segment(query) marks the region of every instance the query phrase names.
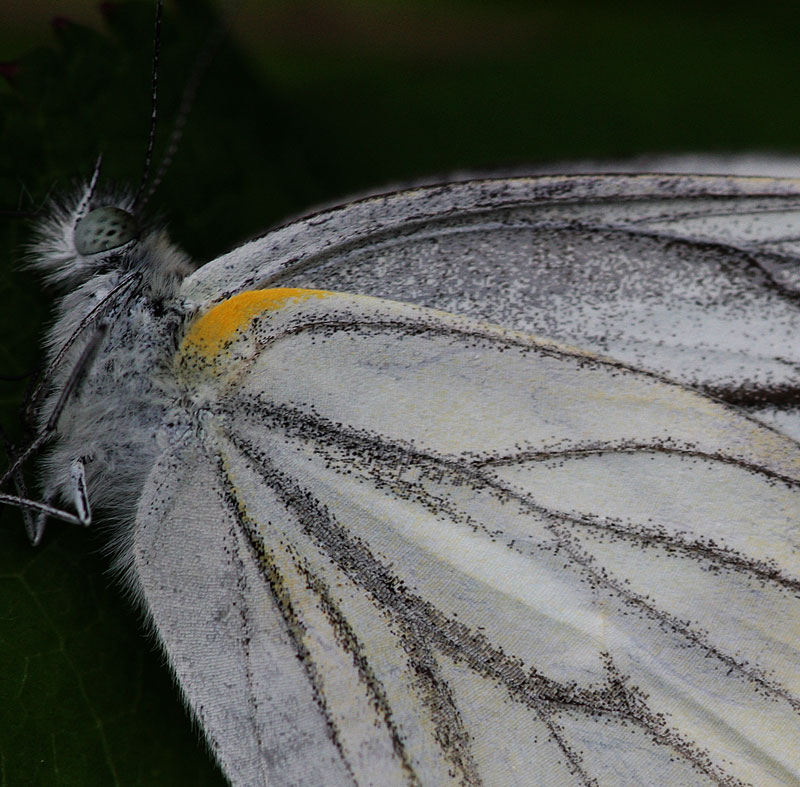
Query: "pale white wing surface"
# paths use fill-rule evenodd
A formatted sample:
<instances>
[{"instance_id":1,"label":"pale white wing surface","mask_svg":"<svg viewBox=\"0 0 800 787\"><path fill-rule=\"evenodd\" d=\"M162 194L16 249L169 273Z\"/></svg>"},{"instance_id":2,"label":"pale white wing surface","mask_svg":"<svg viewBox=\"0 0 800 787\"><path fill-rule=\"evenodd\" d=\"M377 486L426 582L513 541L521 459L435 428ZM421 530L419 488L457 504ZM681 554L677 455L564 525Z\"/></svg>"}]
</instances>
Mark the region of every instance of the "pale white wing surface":
<instances>
[{"instance_id":1,"label":"pale white wing surface","mask_svg":"<svg viewBox=\"0 0 800 787\"><path fill-rule=\"evenodd\" d=\"M133 561L144 599L182 688L234 784L406 784L601 785L656 784L789 785L800 779L800 532L800 449L795 442L722 404L654 376L568 348L419 308L365 298L316 293L289 297L233 325L227 318L190 333L177 359L178 375L200 428L165 455L151 474L139 506Z\"/></svg>"},{"instance_id":2,"label":"pale white wing surface","mask_svg":"<svg viewBox=\"0 0 800 787\"><path fill-rule=\"evenodd\" d=\"M281 607L253 553L253 549L214 457L208 456L192 437L155 465L139 507L134 545L137 577L159 640L164 646L180 686L224 772L236 784L349 784L353 783L331 739L315 691L298 656L291 620L286 620Z\"/></svg>"},{"instance_id":3,"label":"pale white wing surface","mask_svg":"<svg viewBox=\"0 0 800 787\"><path fill-rule=\"evenodd\" d=\"M429 306L574 344L666 375L748 409L800 439L800 181L787 179L657 175L607 176L559 176L481 181L434 186L370 198L299 220L240 247L199 269L183 284L186 298L203 306L254 286L304 286L367 294Z\"/></svg>"}]
</instances>

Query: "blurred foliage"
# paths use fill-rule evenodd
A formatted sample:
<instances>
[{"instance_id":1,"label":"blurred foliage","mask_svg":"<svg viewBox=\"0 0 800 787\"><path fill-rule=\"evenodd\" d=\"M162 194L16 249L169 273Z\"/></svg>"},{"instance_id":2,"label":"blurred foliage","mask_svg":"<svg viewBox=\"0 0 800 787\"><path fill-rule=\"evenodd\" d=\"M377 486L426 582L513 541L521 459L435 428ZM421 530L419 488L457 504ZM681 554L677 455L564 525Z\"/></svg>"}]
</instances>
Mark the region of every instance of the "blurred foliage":
<instances>
[{"instance_id":1,"label":"blurred foliage","mask_svg":"<svg viewBox=\"0 0 800 787\"><path fill-rule=\"evenodd\" d=\"M645 151L799 149L796 39L800 10L786 5L767 11L750 3L553 3L410 0L242 3L234 21L238 44L225 33L204 78L176 159L153 199L154 218L167 219L173 237L200 261L287 217L350 192L430 174L573 157L606 158ZM0 528L0 776L6 785L211 784L222 782L199 742L159 655L107 572L102 527L86 531L53 524L38 550L27 546L17 512L5 510ZM133 184L140 176L150 113L153 7L146 3L107 5L103 32L61 19L49 39L16 60L0 90L0 332L0 376L18 375L36 366L38 334L48 318L50 298L19 264L31 221L46 199L89 176L98 153L104 152L103 178ZM158 162L192 66L220 25L216 12L200 2L184 0L169 7L162 35ZM0 382L1 423L19 440L19 404L26 382ZM21 41L46 39L17 23L0 25L0 50L11 51Z\"/></svg>"}]
</instances>

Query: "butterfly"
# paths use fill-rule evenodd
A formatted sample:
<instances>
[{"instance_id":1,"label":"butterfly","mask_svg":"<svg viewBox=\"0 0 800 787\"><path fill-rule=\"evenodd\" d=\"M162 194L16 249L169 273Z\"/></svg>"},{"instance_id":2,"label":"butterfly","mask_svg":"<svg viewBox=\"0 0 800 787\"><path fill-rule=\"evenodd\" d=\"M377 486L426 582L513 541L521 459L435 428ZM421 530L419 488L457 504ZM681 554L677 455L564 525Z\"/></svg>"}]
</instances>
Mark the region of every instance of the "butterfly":
<instances>
[{"instance_id":1,"label":"butterfly","mask_svg":"<svg viewBox=\"0 0 800 787\"><path fill-rule=\"evenodd\" d=\"M799 469L792 394L797 388L797 267L791 230L799 189L794 182L729 178L575 176L472 181L378 196L301 219L242 246L194 271L159 231L140 226L129 202L109 199L92 183L44 226L38 256L50 276L75 286L51 335L52 383L38 413L42 424L58 409L57 442L47 459L50 484L87 520L87 502L108 506L121 520L118 565L145 609L186 697L226 775L235 783L612 783L758 783L789 783L796 778L796 523Z\"/></svg>"}]
</instances>

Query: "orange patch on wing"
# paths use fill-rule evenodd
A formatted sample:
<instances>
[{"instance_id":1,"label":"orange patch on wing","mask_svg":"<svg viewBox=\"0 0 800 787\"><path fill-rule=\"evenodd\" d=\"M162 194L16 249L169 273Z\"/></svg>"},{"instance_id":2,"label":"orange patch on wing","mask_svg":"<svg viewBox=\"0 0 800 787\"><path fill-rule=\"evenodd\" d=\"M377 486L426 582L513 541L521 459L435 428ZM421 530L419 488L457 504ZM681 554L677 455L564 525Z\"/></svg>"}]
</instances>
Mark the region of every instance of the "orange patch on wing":
<instances>
[{"instance_id":1,"label":"orange patch on wing","mask_svg":"<svg viewBox=\"0 0 800 787\"><path fill-rule=\"evenodd\" d=\"M291 301L306 300L310 298L321 298L330 295L329 291L297 288L274 288L272 289L247 291L234 296L217 305L193 323L182 342L181 352L190 351L211 358L219 352L234 338L237 331L247 326L255 317L264 312L278 310Z\"/></svg>"}]
</instances>

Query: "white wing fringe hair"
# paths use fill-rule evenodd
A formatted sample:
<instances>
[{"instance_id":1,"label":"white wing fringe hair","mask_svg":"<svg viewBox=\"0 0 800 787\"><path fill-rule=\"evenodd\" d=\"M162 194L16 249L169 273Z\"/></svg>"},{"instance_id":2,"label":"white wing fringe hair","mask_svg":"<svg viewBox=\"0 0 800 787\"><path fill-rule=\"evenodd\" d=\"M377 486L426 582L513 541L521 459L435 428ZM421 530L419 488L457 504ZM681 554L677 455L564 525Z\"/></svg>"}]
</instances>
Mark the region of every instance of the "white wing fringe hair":
<instances>
[{"instance_id":1,"label":"white wing fringe hair","mask_svg":"<svg viewBox=\"0 0 800 787\"><path fill-rule=\"evenodd\" d=\"M123 228L123 245L98 254L79 254L75 245L76 205L46 224L35 257L48 274L69 284L47 347L58 369L37 415L44 425L94 329L102 321L108 329L63 412L44 464L44 497L67 503L74 495L73 462L83 461L90 501L118 516L117 558L225 775L234 785L788 785L800 783L800 232L800 181L763 178L592 175L491 180L433 186L365 199L281 226L192 272L163 234ZM94 196L90 208L127 205Z\"/></svg>"}]
</instances>

